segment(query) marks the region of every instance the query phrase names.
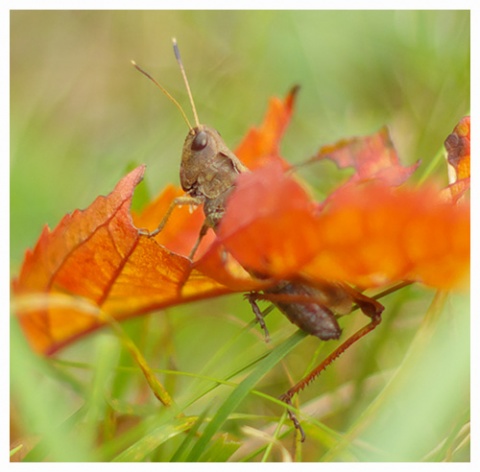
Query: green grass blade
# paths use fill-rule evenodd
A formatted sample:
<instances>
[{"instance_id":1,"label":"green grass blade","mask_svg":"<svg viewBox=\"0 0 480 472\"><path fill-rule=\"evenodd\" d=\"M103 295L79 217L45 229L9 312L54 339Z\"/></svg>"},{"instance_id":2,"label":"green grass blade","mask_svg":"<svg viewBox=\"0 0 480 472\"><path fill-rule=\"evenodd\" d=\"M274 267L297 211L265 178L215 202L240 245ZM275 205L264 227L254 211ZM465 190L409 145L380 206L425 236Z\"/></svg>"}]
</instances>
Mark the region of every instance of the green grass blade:
<instances>
[{"instance_id":1,"label":"green grass blade","mask_svg":"<svg viewBox=\"0 0 480 472\"><path fill-rule=\"evenodd\" d=\"M223 424L261 378L265 375L293 349L297 345L305 338L306 334L298 330L290 337L271 352L268 356L261 360L251 374L250 374L236 387L220 407L216 414L206 428L203 435L196 444L186 460L193 462L199 460L215 433L220 429Z\"/></svg>"},{"instance_id":2,"label":"green grass blade","mask_svg":"<svg viewBox=\"0 0 480 472\"><path fill-rule=\"evenodd\" d=\"M195 423L190 430L178 448L175 452L169 462L182 462L187 454L187 452L194 439L194 438L197 433L199 428L203 423L208 413L209 408L206 408L203 412L197 419Z\"/></svg>"},{"instance_id":3,"label":"green grass blade","mask_svg":"<svg viewBox=\"0 0 480 472\"><path fill-rule=\"evenodd\" d=\"M201 462L226 462L238 449L241 445L240 442L231 440L228 435L229 434L225 433L220 435L220 436L213 440L213 444L210 444L206 451L203 454L200 459Z\"/></svg>"},{"instance_id":4,"label":"green grass blade","mask_svg":"<svg viewBox=\"0 0 480 472\"><path fill-rule=\"evenodd\" d=\"M147 433L138 441L113 459L114 462L135 462L144 460L148 454L152 452L163 443L192 427L195 423L196 417L184 417L180 418L176 418Z\"/></svg>"}]
</instances>

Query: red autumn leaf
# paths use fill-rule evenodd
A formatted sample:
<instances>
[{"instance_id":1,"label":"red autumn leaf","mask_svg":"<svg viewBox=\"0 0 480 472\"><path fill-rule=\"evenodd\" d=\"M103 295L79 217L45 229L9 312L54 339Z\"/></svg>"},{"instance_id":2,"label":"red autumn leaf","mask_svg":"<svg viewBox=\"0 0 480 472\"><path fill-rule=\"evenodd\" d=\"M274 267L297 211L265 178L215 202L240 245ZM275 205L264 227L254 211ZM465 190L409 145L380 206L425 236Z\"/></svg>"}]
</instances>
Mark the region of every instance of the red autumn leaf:
<instances>
[{"instance_id":1,"label":"red autumn leaf","mask_svg":"<svg viewBox=\"0 0 480 472\"><path fill-rule=\"evenodd\" d=\"M268 109L262 125L257 128L252 128L234 152L239 159L250 169L256 169L274 160L282 164L284 170L291 166L289 163L280 157L279 147L280 141L290 121L297 92L300 87L296 86L291 89L284 101L276 97L270 100Z\"/></svg>"},{"instance_id":2,"label":"red autumn leaf","mask_svg":"<svg viewBox=\"0 0 480 472\"><path fill-rule=\"evenodd\" d=\"M349 181L351 183L361 180L376 179L381 181L388 185L396 186L405 182L418 167L419 162L411 166L407 167L402 166L392 142L386 126L376 133L365 137L356 137L349 139L339 141L335 144L324 146L318 151L317 155L312 158L311 161L329 159L336 163L340 169L349 167L353 167L356 171Z\"/></svg>"},{"instance_id":3,"label":"red autumn leaf","mask_svg":"<svg viewBox=\"0 0 480 472\"><path fill-rule=\"evenodd\" d=\"M13 289L19 303L19 315L21 324L34 349L45 353L52 352L74 339L103 325L101 311L117 319L122 319L178 303L228 292L225 287L194 270L189 259L172 252L146 236L141 235L133 224L130 214L130 205L135 185L141 180L144 170L143 166L134 170L120 181L112 193L106 197L98 197L92 205L83 211L78 211L66 216L53 231L45 228L35 248L27 253L19 277L13 284Z\"/></svg>"},{"instance_id":4,"label":"red autumn leaf","mask_svg":"<svg viewBox=\"0 0 480 472\"><path fill-rule=\"evenodd\" d=\"M445 141L445 147L447 151L447 160L453 170L453 175L450 179L450 184L446 191L447 195L455 202L461 198L470 187L470 116L466 116L458 123L452 132Z\"/></svg>"},{"instance_id":5,"label":"red autumn leaf","mask_svg":"<svg viewBox=\"0 0 480 472\"><path fill-rule=\"evenodd\" d=\"M316 206L304 188L284 171L278 162L273 162L252 173L240 175L237 181L237 188L228 203L228 208L217 233L220 241L242 266L254 269L257 273L280 278L293 274L316 254L319 248L314 217Z\"/></svg>"},{"instance_id":6,"label":"red autumn leaf","mask_svg":"<svg viewBox=\"0 0 480 472\"><path fill-rule=\"evenodd\" d=\"M322 250L301 272L309 278L317 278L319 273L328 280L348 281L358 286L373 287L404 280L417 281L437 288L450 289L465 284L469 266L470 230L468 205L454 206L442 200L437 189L431 188L410 189L406 188L395 189L375 183L355 187L341 189L318 217L319 237Z\"/></svg>"},{"instance_id":7,"label":"red autumn leaf","mask_svg":"<svg viewBox=\"0 0 480 472\"><path fill-rule=\"evenodd\" d=\"M440 288L452 288L465 282L469 265L469 209L467 205L455 206L442 200L438 191L430 188L414 189L394 189L380 182L359 183L340 188L328 202L314 210L311 202L300 184L282 172L278 165L273 164L254 173L240 176L218 231L219 241L242 265L254 273L273 278L293 278L303 275L313 284L325 281L342 281L366 287L374 287L404 280L418 281ZM206 254L205 259L213 256L211 252Z\"/></svg>"}]
</instances>

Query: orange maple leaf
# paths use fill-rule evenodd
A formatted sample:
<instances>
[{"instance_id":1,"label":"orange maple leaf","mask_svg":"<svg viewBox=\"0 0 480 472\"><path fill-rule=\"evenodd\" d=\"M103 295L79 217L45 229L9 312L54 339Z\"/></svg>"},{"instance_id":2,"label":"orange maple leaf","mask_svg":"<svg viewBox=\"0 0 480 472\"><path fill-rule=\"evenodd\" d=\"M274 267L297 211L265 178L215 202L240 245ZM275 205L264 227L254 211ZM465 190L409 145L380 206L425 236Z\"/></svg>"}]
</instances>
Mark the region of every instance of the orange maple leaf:
<instances>
[{"instance_id":1,"label":"orange maple leaf","mask_svg":"<svg viewBox=\"0 0 480 472\"><path fill-rule=\"evenodd\" d=\"M124 177L107 197L99 197L85 210L66 215L53 231L45 228L34 249L27 251L19 276L13 283L13 289L17 299L21 302L19 312L20 322L31 343L36 350L47 353L53 352L74 339L105 324L102 312L119 320L190 300L221 294L228 291L224 286L194 270L189 259L169 250L152 239L139 233L132 221L130 209L134 188L142 178L145 167L141 166Z\"/></svg>"},{"instance_id":2,"label":"orange maple leaf","mask_svg":"<svg viewBox=\"0 0 480 472\"><path fill-rule=\"evenodd\" d=\"M408 167L402 166L400 160L394 147L387 128L383 127L380 131L369 136L361 137L357 137L341 140L334 144L321 147L316 156L310 160L315 161L325 159L329 159L336 163L340 169L351 167L355 168L355 173L350 179L349 184L360 180L375 179L379 180L389 185L396 186L405 182L417 168L420 162Z\"/></svg>"},{"instance_id":3,"label":"orange maple leaf","mask_svg":"<svg viewBox=\"0 0 480 472\"><path fill-rule=\"evenodd\" d=\"M228 202L227 211L218 229L218 247L223 246L242 266L266 277L287 279L303 276L312 284L321 284L325 281L346 281L364 287L374 287L405 280L416 280L438 288L451 288L464 283L469 264L469 205L455 206L443 200L438 190L431 187L394 189L382 182L358 183L339 188L328 200L327 204L315 206L303 187L274 163L251 174L244 174L238 178L236 190ZM214 254L213 248L197 266L201 269Z\"/></svg>"},{"instance_id":4,"label":"orange maple leaf","mask_svg":"<svg viewBox=\"0 0 480 472\"><path fill-rule=\"evenodd\" d=\"M284 100L274 97L270 100L265 119L260 127L250 129L243 141L238 146L234 152L241 161L250 169L255 169L263 166L273 161L279 162L285 170L290 167L289 163L280 157L279 147L281 139L290 121L299 87L295 86L290 91Z\"/></svg>"}]
</instances>

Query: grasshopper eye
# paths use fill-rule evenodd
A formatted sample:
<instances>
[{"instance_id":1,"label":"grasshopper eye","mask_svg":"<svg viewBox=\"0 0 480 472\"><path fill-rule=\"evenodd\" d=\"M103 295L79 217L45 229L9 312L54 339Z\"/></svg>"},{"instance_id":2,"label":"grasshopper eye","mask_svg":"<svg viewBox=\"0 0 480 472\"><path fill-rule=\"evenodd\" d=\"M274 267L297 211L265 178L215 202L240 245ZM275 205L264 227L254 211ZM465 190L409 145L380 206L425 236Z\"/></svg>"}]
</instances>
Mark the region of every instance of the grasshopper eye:
<instances>
[{"instance_id":1,"label":"grasshopper eye","mask_svg":"<svg viewBox=\"0 0 480 472\"><path fill-rule=\"evenodd\" d=\"M199 151L203 149L207 146L208 141L208 137L207 133L203 131L199 131L194 138L192 142L191 149L195 151Z\"/></svg>"}]
</instances>

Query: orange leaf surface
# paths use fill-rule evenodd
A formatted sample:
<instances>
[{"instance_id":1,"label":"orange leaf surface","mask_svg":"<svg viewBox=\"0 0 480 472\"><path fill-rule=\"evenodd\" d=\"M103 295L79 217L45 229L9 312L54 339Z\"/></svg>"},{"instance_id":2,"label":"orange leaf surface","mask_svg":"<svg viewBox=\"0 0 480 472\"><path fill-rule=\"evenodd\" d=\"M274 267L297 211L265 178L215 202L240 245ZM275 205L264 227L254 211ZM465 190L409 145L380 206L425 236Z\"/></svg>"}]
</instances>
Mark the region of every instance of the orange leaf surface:
<instances>
[{"instance_id":1,"label":"orange leaf surface","mask_svg":"<svg viewBox=\"0 0 480 472\"><path fill-rule=\"evenodd\" d=\"M395 190L381 184L369 184L362 186L342 189L318 217L319 237L322 250L303 270L303 274L312 279L320 277L330 280L345 281L364 287L374 287L404 280L418 281L436 288L449 289L464 285L468 276L470 253L470 226L468 205L454 206L440 199L438 190L431 188L412 189L404 188Z\"/></svg>"},{"instance_id":2,"label":"orange leaf surface","mask_svg":"<svg viewBox=\"0 0 480 472\"><path fill-rule=\"evenodd\" d=\"M291 166L286 161L280 157L279 148L280 141L290 121L297 92L299 88L294 86L283 101L275 97L270 100L268 110L261 126L257 128L252 128L234 152L241 161L251 170L261 167L274 160L282 164L283 168L286 169Z\"/></svg>"},{"instance_id":3,"label":"orange leaf surface","mask_svg":"<svg viewBox=\"0 0 480 472\"><path fill-rule=\"evenodd\" d=\"M461 285L469 274L469 205L455 206L442 200L438 191L430 188L415 189L395 189L378 182L358 183L343 187L335 192L335 197L315 210L304 189L291 177L283 173L277 165L273 164L254 173L242 175L228 203L226 214L221 223L218 233L220 242L241 264L252 272L275 278L294 278L301 274L315 284L326 280L347 282L366 287L374 287L404 280L420 281L431 286L446 289Z\"/></svg>"},{"instance_id":4,"label":"orange leaf surface","mask_svg":"<svg viewBox=\"0 0 480 472\"><path fill-rule=\"evenodd\" d=\"M90 207L83 211L78 210L66 216L53 231L45 228L35 248L27 253L19 277L13 284L13 289L19 304L18 312L22 326L33 347L40 352L50 353L74 339L103 325L102 312L117 319L122 319L186 301L227 292L226 288L192 268L190 260L169 250L152 239L140 234L132 222L130 208L134 187L141 180L144 170L144 165L134 170L119 182L113 192L106 197L98 197ZM156 215L159 221L163 215Z\"/></svg>"},{"instance_id":5,"label":"orange leaf surface","mask_svg":"<svg viewBox=\"0 0 480 472\"><path fill-rule=\"evenodd\" d=\"M340 169L352 167L356 170L349 183L361 180L376 179L383 181L385 184L395 186L400 185L408 179L418 166L419 162L411 166L407 167L402 166L392 142L386 126L376 133L369 136L353 138L339 141L331 145L323 146L312 160L313 161L325 159L329 159L336 163Z\"/></svg>"},{"instance_id":6,"label":"orange leaf surface","mask_svg":"<svg viewBox=\"0 0 480 472\"><path fill-rule=\"evenodd\" d=\"M220 240L241 265L255 270L258 274L264 274L278 278L283 278L296 272L305 262L310 260L319 248L314 215L316 206L304 188L284 171L278 162L273 162L252 173L240 175L237 181L237 188L228 203L226 214L221 223L217 233Z\"/></svg>"}]
</instances>

